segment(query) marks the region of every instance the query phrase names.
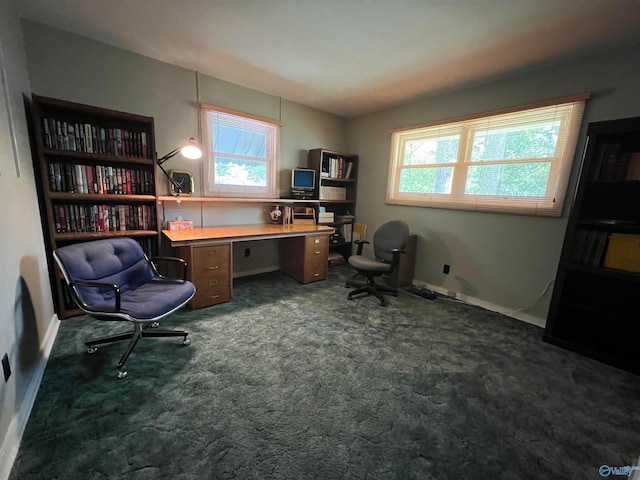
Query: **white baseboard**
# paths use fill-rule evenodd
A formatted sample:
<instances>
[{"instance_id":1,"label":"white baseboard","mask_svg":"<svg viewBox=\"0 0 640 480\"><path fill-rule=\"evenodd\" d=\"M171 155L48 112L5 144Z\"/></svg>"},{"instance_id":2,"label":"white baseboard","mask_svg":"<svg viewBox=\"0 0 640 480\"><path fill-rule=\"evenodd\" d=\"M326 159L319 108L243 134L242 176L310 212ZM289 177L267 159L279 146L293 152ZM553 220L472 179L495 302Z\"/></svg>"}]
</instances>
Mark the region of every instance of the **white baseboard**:
<instances>
[{"instance_id":1,"label":"white baseboard","mask_svg":"<svg viewBox=\"0 0 640 480\"><path fill-rule=\"evenodd\" d=\"M451 300L458 300L490 310L539 327L544 328L546 324L546 318L536 317L521 311L508 309L502 306L473 297L464 295L456 292L456 297ZM447 290L438 286L427 284L423 282L416 281L415 283L419 285L423 285L430 290L442 295L447 296Z\"/></svg>"},{"instance_id":2,"label":"white baseboard","mask_svg":"<svg viewBox=\"0 0 640 480\"><path fill-rule=\"evenodd\" d=\"M0 480L8 480L12 467L19 450L20 443L28 421L31 411L36 399L39 388L58 330L60 323L58 317L54 315L50 323L41 347L41 353L38 364L34 368L26 389L22 403L12 419L0 449Z\"/></svg>"}]
</instances>

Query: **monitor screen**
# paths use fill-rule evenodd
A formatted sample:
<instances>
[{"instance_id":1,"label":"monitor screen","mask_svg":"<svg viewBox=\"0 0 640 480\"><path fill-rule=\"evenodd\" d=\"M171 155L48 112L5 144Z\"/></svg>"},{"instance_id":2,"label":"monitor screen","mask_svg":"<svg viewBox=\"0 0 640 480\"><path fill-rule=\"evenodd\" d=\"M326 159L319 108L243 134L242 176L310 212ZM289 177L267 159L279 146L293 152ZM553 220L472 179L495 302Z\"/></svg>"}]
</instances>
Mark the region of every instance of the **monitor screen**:
<instances>
[{"instance_id":1,"label":"monitor screen","mask_svg":"<svg viewBox=\"0 0 640 480\"><path fill-rule=\"evenodd\" d=\"M315 171L310 169L305 169L293 168L292 171L292 179L291 188L294 190L313 190L315 186Z\"/></svg>"}]
</instances>

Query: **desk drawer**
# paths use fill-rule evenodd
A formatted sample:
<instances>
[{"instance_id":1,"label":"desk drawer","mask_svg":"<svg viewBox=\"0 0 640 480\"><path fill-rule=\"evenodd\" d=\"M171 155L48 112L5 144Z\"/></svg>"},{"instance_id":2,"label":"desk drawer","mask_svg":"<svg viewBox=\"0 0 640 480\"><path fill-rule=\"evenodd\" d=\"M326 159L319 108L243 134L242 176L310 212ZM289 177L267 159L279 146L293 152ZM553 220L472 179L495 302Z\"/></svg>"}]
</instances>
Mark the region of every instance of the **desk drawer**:
<instances>
[{"instance_id":1,"label":"desk drawer","mask_svg":"<svg viewBox=\"0 0 640 480\"><path fill-rule=\"evenodd\" d=\"M328 239L327 235L308 235L303 237L296 237L283 240L282 244L281 259L281 264L283 271L301 283L307 283L326 279L328 263Z\"/></svg>"},{"instance_id":2,"label":"desk drawer","mask_svg":"<svg viewBox=\"0 0 640 480\"><path fill-rule=\"evenodd\" d=\"M323 280L327 277L328 262L326 253L321 256L313 256L307 255L305 261L303 277L303 283L307 283L315 281Z\"/></svg>"},{"instance_id":3,"label":"desk drawer","mask_svg":"<svg viewBox=\"0 0 640 480\"><path fill-rule=\"evenodd\" d=\"M310 235L305 237L305 255L326 255L328 246L328 235Z\"/></svg>"},{"instance_id":4,"label":"desk drawer","mask_svg":"<svg viewBox=\"0 0 640 480\"><path fill-rule=\"evenodd\" d=\"M231 266L231 248L229 244L224 244L220 245L209 245L193 247L192 251L191 274L191 278L196 287L196 293L191 302L191 308L200 308L221 303L226 302L231 300L232 285Z\"/></svg>"},{"instance_id":5,"label":"desk drawer","mask_svg":"<svg viewBox=\"0 0 640 480\"><path fill-rule=\"evenodd\" d=\"M231 300L231 289L229 284L225 285L217 285L211 286L207 285L203 287L197 287L196 293L191 302L191 307L195 309L213 305L229 301Z\"/></svg>"},{"instance_id":6,"label":"desk drawer","mask_svg":"<svg viewBox=\"0 0 640 480\"><path fill-rule=\"evenodd\" d=\"M205 273L215 271L228 271L230 263L230 245L226 244L224 245L202 246L193 248L193 262L192 264L194 275L198 273Z\"/></svg>"}]
</instances>

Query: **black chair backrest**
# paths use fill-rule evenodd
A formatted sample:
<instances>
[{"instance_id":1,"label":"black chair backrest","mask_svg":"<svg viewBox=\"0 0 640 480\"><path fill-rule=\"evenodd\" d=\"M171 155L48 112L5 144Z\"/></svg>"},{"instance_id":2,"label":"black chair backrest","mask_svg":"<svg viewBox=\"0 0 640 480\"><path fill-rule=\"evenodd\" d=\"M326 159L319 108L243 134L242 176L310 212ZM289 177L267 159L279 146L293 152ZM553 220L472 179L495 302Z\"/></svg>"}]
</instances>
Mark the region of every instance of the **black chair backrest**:
<instances>
[{"instance_id":1,"label":"black chair backrest","mask_svg":"<svg viewBox=\"0 0 640 480\"><path fill-rule=\"evenodd\" d=\"M387 263L391 263L393 259L393 255L392 250L397 249L404 249L410 232L408 224L400 220L393 220L381 225L376 231L372 239L373 243L375 257Z\"/></svg>"}]
</instances>

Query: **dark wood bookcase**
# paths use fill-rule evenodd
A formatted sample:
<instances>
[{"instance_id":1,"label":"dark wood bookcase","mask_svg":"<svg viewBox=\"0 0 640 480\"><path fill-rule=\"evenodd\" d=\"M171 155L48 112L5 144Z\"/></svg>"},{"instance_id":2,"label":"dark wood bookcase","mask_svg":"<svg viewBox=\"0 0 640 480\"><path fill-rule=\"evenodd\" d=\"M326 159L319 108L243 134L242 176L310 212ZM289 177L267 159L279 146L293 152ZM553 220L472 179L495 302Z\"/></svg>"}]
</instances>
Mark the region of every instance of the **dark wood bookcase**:
<instances>
[{"instance_id":1,"label":"dark wood bookcase","mask_svg":"<svg viewBox=\"0 0 640 480\"><path fill-rule=\"evenodd\" d=\"M640 373L640 359L633 344L640 336L640 309L637 304L640 293L640 185L640 117L588 124L587 143L573 207L571 211L544 336L546 341L634 373Z\"/></svg>"},{"instance_id":2,"label":"dark wood bookcase","mask_svg":"<svg viewBox=\"0 0 640 480\"><path fill-rule=\"evenodd\" d=\"M34 95L31 103L32 117L32 140L35 147L34 168L47 254L50 277L56 312L59 318L65 318L83 313L71 302L52 254L56 248L73 243L117 236L135 237L149 256L157 253L160 233L156 203L154 118Z\"/></svg>"},{"instance_id":3,"label":"dark wood bookcase","mask_svg":"<svg viewBox=\"0 0 640 480\"><path fill-rule=\"evenodd\" d=\"M334 222L317 222L335 227L342 236L341 238L331 238L329 247L331 259L331 253L338 253L346 260L352 253L352 237L355 209L357 187L358 155L317 148L308 151L308 167L316 171L316 180L314 196L319 202L319 207L324 207L325 211L334 213Z\"/></svg>"}]
</instances>

